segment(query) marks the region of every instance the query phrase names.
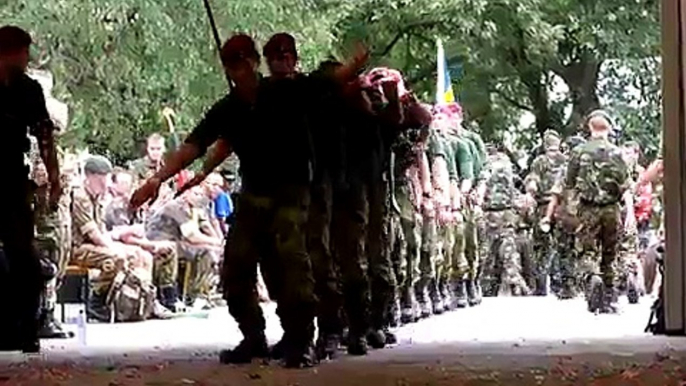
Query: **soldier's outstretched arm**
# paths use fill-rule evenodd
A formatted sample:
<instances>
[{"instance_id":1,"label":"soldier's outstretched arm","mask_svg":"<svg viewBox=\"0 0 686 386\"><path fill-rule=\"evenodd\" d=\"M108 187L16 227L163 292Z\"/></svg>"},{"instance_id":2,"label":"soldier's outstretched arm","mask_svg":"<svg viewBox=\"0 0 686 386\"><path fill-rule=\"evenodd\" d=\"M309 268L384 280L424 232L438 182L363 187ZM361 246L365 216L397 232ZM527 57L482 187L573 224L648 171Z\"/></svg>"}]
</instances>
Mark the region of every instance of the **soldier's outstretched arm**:
<instances>
[{"instance_id":1,"label":"soldier's outstretched arm","mask_svg":"<svg viewBox=\"0 0 686 386\"><path fill-rule=\"evenodd\" d=\"M32 96L32 100L35 104L32 107L31 122L29 125L30 134L36 138L40 156L46 168L48 176L48 181L50 185L50 206L55 210L61 194L61 180L54 135L57 129L50 117L43 92L39 84L35 83L35 89L31 89Z\"/></svg>"},{"instance_id":2,"label":"soldier's outstretched arm","mask_svg":"<svg viewBox=\"0 0 686 386\"><path fill-rule=\"evenodd\" d=\"M204 181L228 156L230 156L233 150L230 144L227 140L220 137L210 149L206 158L203 164L201 172L197 173L194 177L179 189L175 196L177 197L193 187L198 185Z\"/></svg>"}]
</instances>

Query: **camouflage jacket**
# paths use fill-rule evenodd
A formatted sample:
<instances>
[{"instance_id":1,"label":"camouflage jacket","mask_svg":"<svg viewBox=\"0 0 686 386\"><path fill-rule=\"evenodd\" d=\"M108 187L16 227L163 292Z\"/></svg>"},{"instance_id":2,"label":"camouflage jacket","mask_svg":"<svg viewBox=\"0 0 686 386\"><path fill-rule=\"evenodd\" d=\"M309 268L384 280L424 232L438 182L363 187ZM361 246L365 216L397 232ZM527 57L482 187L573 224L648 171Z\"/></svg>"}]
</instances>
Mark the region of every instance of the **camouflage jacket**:
<instances>
[{"instance_id":1,"label":"camouflage jacket","mask_svg":"<svg viewBox=\"0 0 686 386\"><path fill-rule=\"evenodd\" d=\"M617 203L621 200L623 194L630 186L630 179L628 167L624 159L620 148L604 139L593 139L588 142L575 148L572 152L567 170L566 187L570 189L574 188L579 195L580 201L594 205L607 205Z\"/></svg>"},{"instance_id":2,"label":"camouflage jacket","mask_svg":"<svg viewBox=\"0 0 686 386\"><path fill-rule=\"evenodd\" d=\"M129 164L129 168L132 173L137 181L143 181L151 177L158 171L159 171L163 164L161 163L154 162L146 156L145 157L137 159L133 161Z\"/></svg>"},{"instance_id":3,"label":"camouflage jacket","mask_svg":"<svg viewBox=\"0 0 686 386\"><path fill-rule=\"evenodd\" d=\"M152 240L182 241L186 236L189 228L194 227L199 227L199 221L200 213L193 208L181 199L176 199L168 202L149 215L145 222L145 227L146 237Z\"/></svg>"},{"instance_id":4,"label":"camouflage jacket","mask_svg":"<svg viewBox=\"0 0 686 386\"><path fill-rule=\"evenodd\" d=\"M134 223L134 219L129 210L128 201L125 197L114 197L107 205L105 209L105 224L108 231L117 227L131 225Z\"/></svg>"},{"instance_id":5,"label":"camouflage jacket","mask_svg":"<svg viewBox=\"0 0 686 386\"><path fill-rule=\"evenodd\" d=\"M94 230L98 230L104 233L106 232L105 218L105 210L101 198L92 196L84 187L77 187L72 194L73 200L71 207L72 231L73 245L76 248L84 244L93 244L88 235L88 233Z\"/></svg>"},{"instance_id":6,"label":"camouflage jacket","mask_svg":"<svg viewBox=\"0 0 686 386\"><path fill-rule=\"evenodd\" d=\"M515 206L515 200L518 195L515 185L515 179L514 166L507 155L500 153L495 156L490 157L489 161L485 166L481 173L480 179L484 182L486 188L483 203L483 209L493 211L511 209Z\"/></svg>"},{"instance_id":7,"label":"camouflage jacket","mask_svg":"<svg viewBox=\"0 0 686 386\"><path fill-rule=\"evenodd\" d=\"M561 169L566 164L566 157L560 152L554 153L544 153L535 158L531 165L529 174L526 176L525 183L534 182L537 187L535 194L535 198L539 203L543 203L549 201L551 190Z\"/></svg>"}]
</instances>

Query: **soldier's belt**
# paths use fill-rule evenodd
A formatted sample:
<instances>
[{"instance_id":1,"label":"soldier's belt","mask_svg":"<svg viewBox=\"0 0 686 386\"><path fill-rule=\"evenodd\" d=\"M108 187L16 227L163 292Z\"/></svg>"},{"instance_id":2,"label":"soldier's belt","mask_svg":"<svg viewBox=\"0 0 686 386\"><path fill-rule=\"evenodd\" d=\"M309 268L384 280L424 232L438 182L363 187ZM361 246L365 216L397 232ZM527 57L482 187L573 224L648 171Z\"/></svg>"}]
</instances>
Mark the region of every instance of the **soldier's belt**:
<instances>
[{"instance_id":1,"label":"soldier's belt","mask_svg":"<svg viewBox=\"0 0 686 386\"><path fill-rule=\"evenodd\" d=\"M483 211L486 212L499 212L513 209L513 207L497 207L495 208L483 208Z\"/></svg>"},{"instance_id":2,"label":"soldier's belt","mask_svg":"<svg viewBox=\"0 0 686 386\"><path fill-rule=\"evenodd\" d=\"M620 201L619 200L605 203L600 203L589 200L585 200L581 199L580 198L579 203L585 206L596 207L606 207L610 206L619 205Z\"/></svg>"}]
</instances>

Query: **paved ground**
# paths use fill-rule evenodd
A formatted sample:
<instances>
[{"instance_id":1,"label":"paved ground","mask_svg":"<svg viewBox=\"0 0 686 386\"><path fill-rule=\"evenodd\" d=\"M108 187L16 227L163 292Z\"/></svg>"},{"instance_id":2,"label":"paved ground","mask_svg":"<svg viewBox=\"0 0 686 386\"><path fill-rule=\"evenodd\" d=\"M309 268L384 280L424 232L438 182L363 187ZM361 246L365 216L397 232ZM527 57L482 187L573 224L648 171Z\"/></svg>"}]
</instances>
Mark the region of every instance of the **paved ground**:
<instances>
[{"instance_id":1,"label":"paved ground","mask_svg":"<svg viewBox=\"0 0 686 386\"><path fill-rule=\"evenodd\" d=\"M0 385L288 385L341 385L556 385L686 385L686 378L681 369L686 369L686 339L652 337L643 333L649 312L650 298L635 306L626 305L621 315L590 315L581 300L561 302L551 298L501 298L486 300L482 306L435 317L397 330L400 344L393 348L374 352L365 358L343 357L335 362L323 364L318 368L299 371L283 371L275 364L256 363L245 367L221 366L215 362L218 349L234 346L240 340L237 328L223 308L213 311L207 319L188 318L170 321L152 321L136 324L88 325L86 347L79 345L77 340L44 342L45 354L30 358L19 355L0 355ZM271 305L267 306L268 336L273 342L279 338L280 330Z\"/></svg>"}]
</instances>

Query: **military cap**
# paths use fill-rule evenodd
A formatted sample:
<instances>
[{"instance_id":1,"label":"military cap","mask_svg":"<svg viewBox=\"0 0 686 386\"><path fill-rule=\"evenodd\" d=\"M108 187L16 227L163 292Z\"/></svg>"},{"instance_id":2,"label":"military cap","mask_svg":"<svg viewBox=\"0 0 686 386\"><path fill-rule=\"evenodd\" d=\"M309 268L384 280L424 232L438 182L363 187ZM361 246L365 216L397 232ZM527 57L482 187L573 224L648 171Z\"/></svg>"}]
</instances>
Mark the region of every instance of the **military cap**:
<instances>
[{"instance_id":1,"label":"military cap","mask_svg":"<svg viewBox=\"0 0 686 386\"><path fill-rule=\"evenodd\" d=\"M263 49L263 55L267 57L284 53L289 53L295 55L297 58L297 51L296 42L295 38L291 35L287 33L278 33L273 35L265 45Z\"/></svg>"},{"instance_id":2,"label":"military cap","mask_svg":"<svg viewBox=\"0 0 686 386\"><path fill-rule=\"evenodd\" d=\"M258 59L260 57L253 39L249 36L245 34L235 34L224 43L221 49L220 55L222 64L226 65L241 59L250 57Z\"/></svg>"},{"instance_id":3,"label":"military cap","mask_svg":"<svg viewBox=\"0 0 686 386\"><path fill-rule=\"evenodd\" d=\"M30 34L21 28L16 26L7 25L0 27L0 54L14 53L20 50L31 46L32 40Z\"/></svg>"},{"instance_id":4,"label":"military cap","mask_svg":"<svg viewBox=\"0 0 686 386\"><path fill-rule=\"evenodd\" d=\"M84 168L84 172L88 174L102 175L106 175L112 172L113 168L111 162L106 158L102 156L95 155L90 157L85 161Z\"/></svg>"}]
</instances>

